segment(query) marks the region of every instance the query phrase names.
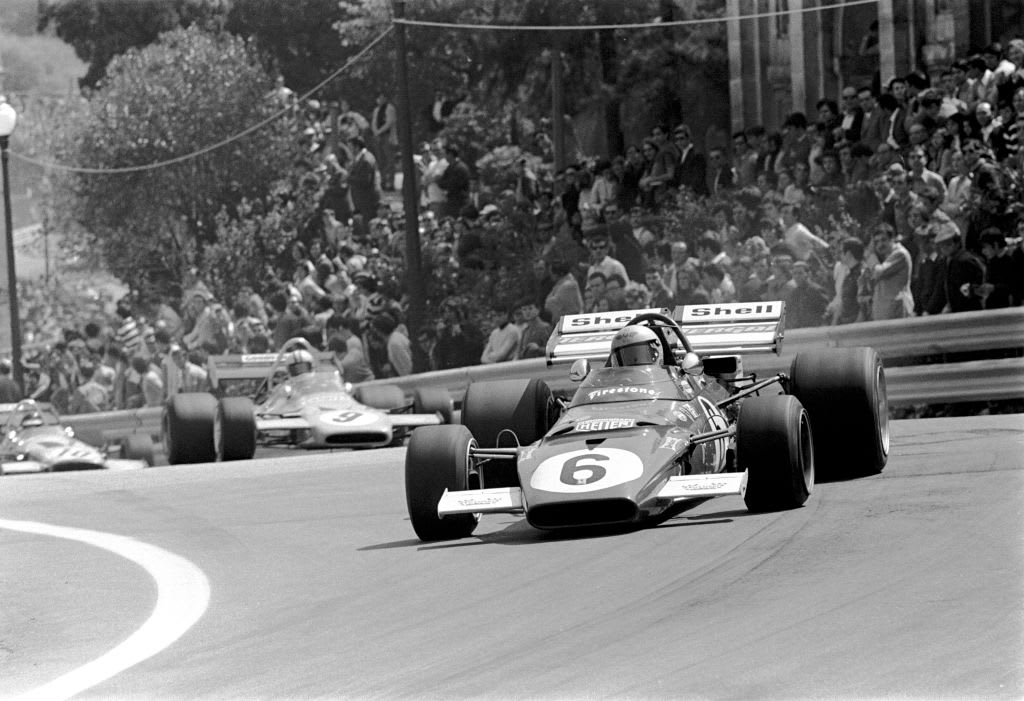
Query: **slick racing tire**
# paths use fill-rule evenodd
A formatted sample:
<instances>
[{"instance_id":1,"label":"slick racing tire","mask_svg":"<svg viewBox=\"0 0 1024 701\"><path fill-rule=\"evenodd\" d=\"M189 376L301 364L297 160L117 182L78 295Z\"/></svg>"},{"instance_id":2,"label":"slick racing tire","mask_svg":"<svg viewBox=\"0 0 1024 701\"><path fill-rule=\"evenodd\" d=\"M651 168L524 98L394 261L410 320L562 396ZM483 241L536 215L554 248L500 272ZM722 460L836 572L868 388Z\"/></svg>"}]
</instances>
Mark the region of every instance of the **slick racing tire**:
<instances>
[{"instance_id":1,"label":"slick racing tire","mask_svg":"<svg viewBox=\"0 0 1024 701\"><path fill-rule=\"evenodd\" d=\"M216 460L216 449L214 439L214 425L217 413L217 401L212 395L205 393L182 393L171 396L165 409L163 425L165 447L169 464L182 464L212 462Z\"/></svg>"},{"instance_id":2,"label":"slick racing tire","mask_svg":"<svg viewBox=\"0 0 1024 701\"><path fill-rule=\"evenodd\" d=\"M798 398L810 416L815 440L816 464L820 481L876 474L884 468L888 458L890 443L885 375L881 360L872 348L858 347L800 353L793 360L790 371L790 393Z\"/></svg>"},{"instance_id":3,"label":"slick racing tire","mask_svg":"<svg viewBox=\"0 0 1024 701\"><path fill-rule=\"evenodd\" d=\"M366 406L386 411L404 408L407 404L404 394L400 388L394 385L355 387L353 394L356 401Z\"/></svg>"},{"instance_id":4,"label":"slick racing tire","mask_svg":"<svg viewBox=\"0 0 1024 701\"><path fill-rule=\"evenodd\" d=\"M528 380L502 380L471 383L467 389L462 406L462 423L469 429L479 445L486 448L497 447L514 447L515 443L507 431L514 433L520 445L525 446L542 438L554 423L554 411L555 403L550 389L544 381L536 378Z\"/></svg>"},{"instance_id":5,"label":"slick racing tire","mask_svg":"<svg viewBox=\"0 0 1024 701\"><path fill-rule=\"evenodd\" d=\"M405 466L405 483L408 513L417 536L424 541L451 540L470 536L479 522L479 515L467 514L439 517L437 511L439 502L445 490L458 491L477 487L475 483L471 484L469 451L476 443L467 427L456 425L420 427L413 432L408 445Z\"/></svg>"},{"instance_id":6,"label":"slick racing tire","mask_svg":"<svg viewBox=\"0 0 1024 701\"><path fill-rule=\"evenodd\" d=\"M251 459L254 455L256 448L256 436L255 409L252 400L246 397L229 397L220 400L218 410L218 425L215 434L217 460L227 461Z\"/></svg>"},{"instance_id":7,"label":"slick racing tire","mask_svg":"<svg viewBox=\"0 0 1024 701\"><path fill-rule=\"evenodd\" d=\"M796 508L805 503L813 489L815 477L815 468L810 420L806 411L795 397L786 395L747 398L742 404L737 421L736 442L736 458L741 469L747 470L747 485L744 499L748 509L755 512L775 511Z\"/></svg>"},{"instance_id":8,"label":"slick racing tire","mask_svg":"<svg viewBox=\"0 0 1024 701\"><path fill-rule=\"evenodd\" d=\"M153 440L150 435L137 433L128 436L122 444L121 454L123 459L138 460L143 461L147 467L153 467L155 460L155 449Z\"/></svg>"},{"instance_id":9,"label":"slick racing tire","mask_svg":"<svg viewBox=\"0 0 1024 701\"><path fill-rule=\"evenodd\" d=\"M450 393L446 389L428 387L414 390L414 413L423 414L440 413L445 424L452 424L453 404Z\"/></svg>"}]
</instances>

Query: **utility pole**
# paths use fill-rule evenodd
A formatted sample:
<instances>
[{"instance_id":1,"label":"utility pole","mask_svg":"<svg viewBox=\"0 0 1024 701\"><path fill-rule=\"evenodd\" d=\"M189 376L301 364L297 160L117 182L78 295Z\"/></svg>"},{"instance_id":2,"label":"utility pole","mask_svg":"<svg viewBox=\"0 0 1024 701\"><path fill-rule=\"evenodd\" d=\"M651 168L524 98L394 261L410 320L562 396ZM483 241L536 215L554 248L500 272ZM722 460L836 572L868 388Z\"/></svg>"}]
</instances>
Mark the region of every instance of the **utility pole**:
<instances>
[{"instance_id":1,"label":"utility pole","mask_svg":"<svg viewBox=\"0 0 1024 701\"><path fill-rule=\"evenodd\" d=\"M552 110L552 132L554 164L556 173L564 169L566 165L565 133L564 126L564 94L563 61L560 41L556 40L555 48L551 52Z\"/></svg>"},{"instance_id":2,"label":"utility pole","mask_svg":"<svg viewBox=\"0 0 1024 701\"><path fill-rule=\"evenodd\" d=\"M409 331L415 372L426 371L426 357L418 342L419 332L424 320L426 305L426 287L422 268L418 208L418 173L413 159L412 116L408 84L406 37L406 26L398 22L395 26L396 38L398 97L398 123L400 144L402 152L403 184L403 204L405 216L405 232L406 250L405 261L406 275L405 286L408 302L407 324ZM394 0L394 15L397 20L405 17L405 0Z\"/></svg>"}]
</instances>

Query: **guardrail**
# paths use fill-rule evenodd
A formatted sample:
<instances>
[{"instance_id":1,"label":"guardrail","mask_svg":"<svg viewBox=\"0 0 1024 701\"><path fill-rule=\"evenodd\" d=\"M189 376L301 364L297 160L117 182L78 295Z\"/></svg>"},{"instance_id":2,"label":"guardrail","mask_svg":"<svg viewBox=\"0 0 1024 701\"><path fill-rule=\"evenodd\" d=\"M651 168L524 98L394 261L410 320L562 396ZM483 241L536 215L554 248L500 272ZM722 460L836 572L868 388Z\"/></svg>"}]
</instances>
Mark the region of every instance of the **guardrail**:
<instances>
[{"instance_id":1,"label":"guardrail","mask_svg":"<svg viewBox=\"0 0 1024 701\"><path fill-rule=\"evenodd\" d=\"M939 354L1024 347L1024 307L965 313L787 331L782 354L749 355L743 358L744 368L762 375L787 371L794 355L808 350L832 347L871 346L886 360L893 361ZM1024 358L1003 359L906 366L893 365L886 368L888 397L891 405L999 400L1024 398ZM545 358L534 359L440 371L364 383L368 385L394 385L411 395L416 388L444 388L458 402L471 381L541 377L556 391L571 388L567 365L547 366ZM159 439L162 408L142 408L137 410L65 416L65 420L83 440L96 444L116 442L134 433L145 432Z\"/></svg>"},{"instance_id":2,"label":"guardrail","mask_svg":"<svg viewBox=\"0 0 1024 701\"><path fill-rule=\"evenodd\" d=\"M786 332L781 354L752 354L743 357L744 370L762 375L788 371L793 358L799 353L817 349L836 347L870 346L876 349L884 360L893 363L886 370L890 402L896 404L967 401L1024 397L1024 377L1016 364L988 360L977 364L933 364L916 366L916 372L908 372L909 368L895 367L899 360L939 354L1024 347L1024 307L1007 309L953 314L838 326L797 329ZM548 366L543 358L534 359L440 371L364 383L396 385L408 394L421 387L443 387L458 401L470 382L486 380L541 377L555 390L569 389L568 365ZM975 380L979 383L979 390L971 387Z\"/></svg>"}]
</instances>

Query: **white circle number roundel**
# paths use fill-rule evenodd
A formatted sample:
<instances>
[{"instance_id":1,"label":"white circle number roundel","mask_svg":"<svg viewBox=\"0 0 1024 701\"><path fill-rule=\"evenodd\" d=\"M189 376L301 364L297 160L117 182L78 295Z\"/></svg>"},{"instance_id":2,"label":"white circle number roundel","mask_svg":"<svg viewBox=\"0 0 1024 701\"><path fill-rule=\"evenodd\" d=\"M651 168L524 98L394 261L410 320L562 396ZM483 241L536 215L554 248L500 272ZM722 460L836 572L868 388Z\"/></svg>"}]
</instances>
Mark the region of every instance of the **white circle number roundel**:
<instances>
[{"instance_id":1,"label":"white circle number roundel","mask_svg":"<svg viewBox=\"0 0 1024 701\"><path fill-rule=\"evenodd\" d=\"M620 485L638 478L643 475L643 463L639 456L629 451L612 448L596 448L563 453L544 460L534 472L530 480L530 485L533 489L561 493L583 493L597 491Z\"/></svg>"}]
</instances>

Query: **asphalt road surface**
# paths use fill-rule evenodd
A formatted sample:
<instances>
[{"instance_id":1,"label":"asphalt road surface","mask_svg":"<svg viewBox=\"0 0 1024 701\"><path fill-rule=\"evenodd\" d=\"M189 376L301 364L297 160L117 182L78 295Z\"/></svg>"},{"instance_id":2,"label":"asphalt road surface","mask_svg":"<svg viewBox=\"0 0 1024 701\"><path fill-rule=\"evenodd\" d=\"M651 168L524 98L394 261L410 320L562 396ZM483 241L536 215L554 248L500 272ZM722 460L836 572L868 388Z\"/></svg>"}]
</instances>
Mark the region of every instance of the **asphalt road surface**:
<instances>
[{"instance_id":1,"label":"asphalt road surface","mask_svg":"<svg viewBox=\"0 0 1024 701\"><path fill-rule=\"evenodd\" d=\"M1024 415L894 422L893 455L881 476L819 485L804 508L759 516L747 513L739 496L712 500L649 530L566 537L535 531L513 516L485 516L474 538L429 545L416 541L405 513L402 448L120 472L35 475L0 479L0 696L158 699L455 698L1023 698L1024 694L1024 537Z\"/></svg>"}]
</instances>

